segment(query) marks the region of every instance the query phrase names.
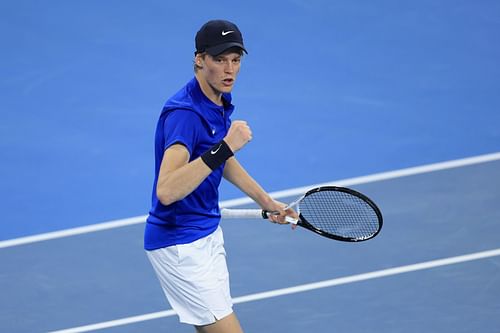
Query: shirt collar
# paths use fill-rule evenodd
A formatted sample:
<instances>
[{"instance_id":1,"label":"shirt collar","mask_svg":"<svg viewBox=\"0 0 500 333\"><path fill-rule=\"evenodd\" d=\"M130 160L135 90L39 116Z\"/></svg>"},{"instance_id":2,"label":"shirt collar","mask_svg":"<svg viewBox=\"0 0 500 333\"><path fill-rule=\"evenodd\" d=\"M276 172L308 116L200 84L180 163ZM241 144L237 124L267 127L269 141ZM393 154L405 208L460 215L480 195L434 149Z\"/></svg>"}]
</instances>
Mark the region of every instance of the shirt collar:
<instances>
[{"instance_id":1,"label":"shirt collar","mask_svg":"<svg viewBox=\"0 0 500 333\"><path fill-rule=\"evenodd\" d=\"M223 108L225 112L230 111L235 107L231 104L232 98L231 93L222 93L223 106L219 106L209 99L203 92L195 76L188 84L195 97L206 106L215 109L219 109Z\"/></svg>"}]
</instances>

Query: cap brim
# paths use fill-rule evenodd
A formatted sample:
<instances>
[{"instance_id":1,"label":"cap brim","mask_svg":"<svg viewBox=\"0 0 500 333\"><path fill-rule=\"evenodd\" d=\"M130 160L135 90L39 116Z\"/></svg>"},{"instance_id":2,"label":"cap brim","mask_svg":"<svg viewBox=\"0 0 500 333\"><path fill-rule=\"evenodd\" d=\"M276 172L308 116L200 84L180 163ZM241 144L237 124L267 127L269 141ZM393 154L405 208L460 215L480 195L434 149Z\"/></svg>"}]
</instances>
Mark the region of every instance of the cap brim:
<instances>
[{"instance_id":1,"label":"cap brim","mask_svg":"<svg viewBox=\"0 0 500 333\"><path fill-rule=\"evenodd\" d=\"M239 48L248 54L248 53L241 43L235 42L231 42L222 44L206 49L205 51L212 56L216 56L221 54L228 49L236 47Z\"/></svg>"}]
</instances>

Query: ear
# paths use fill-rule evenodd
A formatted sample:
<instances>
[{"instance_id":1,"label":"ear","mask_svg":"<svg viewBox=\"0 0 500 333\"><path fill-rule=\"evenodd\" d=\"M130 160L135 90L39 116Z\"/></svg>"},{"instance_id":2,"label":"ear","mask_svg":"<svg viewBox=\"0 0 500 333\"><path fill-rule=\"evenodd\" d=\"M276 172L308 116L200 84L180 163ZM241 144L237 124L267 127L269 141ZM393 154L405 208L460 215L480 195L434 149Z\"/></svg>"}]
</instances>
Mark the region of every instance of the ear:
<instances>
[{"instance_id":1,"label":"ear","mask_svg":"<svg viewBox=\"0 0 500 333\"><path fill-rule=\"evenodd\" d=\"M204 58L204 54L198 53L195 57L195 64L199 67L203 67Z\"/></svg>"}]
</instances>

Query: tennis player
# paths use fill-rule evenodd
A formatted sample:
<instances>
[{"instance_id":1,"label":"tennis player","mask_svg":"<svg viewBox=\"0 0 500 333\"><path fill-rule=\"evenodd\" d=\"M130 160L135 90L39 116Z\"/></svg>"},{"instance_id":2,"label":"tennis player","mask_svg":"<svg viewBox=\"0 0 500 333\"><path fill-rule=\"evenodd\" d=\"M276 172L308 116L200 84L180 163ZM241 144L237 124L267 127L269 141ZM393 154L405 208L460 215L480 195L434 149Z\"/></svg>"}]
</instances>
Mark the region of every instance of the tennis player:
<instances>
[{"instance_id":1,"label":"tennis player","mask_svg":"<svg viewBox=\"0 0 500 333\"><path fill-rule=\"evenodd\" d=\"M212 20L203 25L196 35L195 40L196 49L194 61L195 77L165 103L157 124L155 140L155 175L151 208L145 228L145 248L169 303L178 315L181 322L194 325L198 332L236 333L243 332L232 308L222 229L219 225L220 220L219 197L218 188L222 177L234 184L264 209L281 213L269 218L274 223L285 223L285 215L298 216L293 210L284 210L286 204L273 200L244 169L234 155L253 139L251 129L245 121L230 121L233 110L231 93L240 69L241 59L246 52L241 32L235 24L224 20Z\"/></svg>"}]
</instances>

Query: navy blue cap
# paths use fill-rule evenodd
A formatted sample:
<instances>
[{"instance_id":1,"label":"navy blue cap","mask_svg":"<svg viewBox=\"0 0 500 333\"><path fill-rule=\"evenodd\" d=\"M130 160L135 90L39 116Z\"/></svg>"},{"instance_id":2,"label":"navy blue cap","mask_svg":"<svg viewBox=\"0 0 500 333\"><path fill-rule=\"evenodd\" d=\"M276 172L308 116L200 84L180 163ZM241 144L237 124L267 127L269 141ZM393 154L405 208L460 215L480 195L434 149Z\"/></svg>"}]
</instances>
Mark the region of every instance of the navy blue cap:
<instances>
[{"instance_id":1,"label":"navy blue cap","mask_svg":"<svg viewBox=\"0 0 500 333\"><path fill-rule=\"evenodd\" d=\"M242 35L239 29L234 23L224 20L211 20L204 24L196 34L195 42L196 50L195 54L206 52L212 56L216 56L231 48L237 47L247 53L248 53L244 47Z\"/></svg>"}]
</instances>

